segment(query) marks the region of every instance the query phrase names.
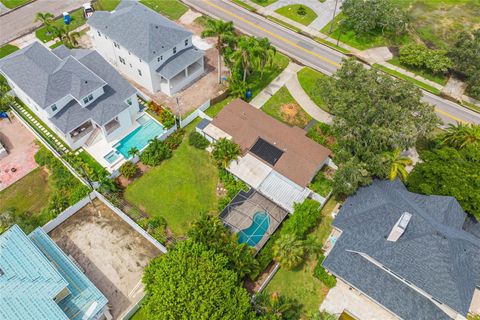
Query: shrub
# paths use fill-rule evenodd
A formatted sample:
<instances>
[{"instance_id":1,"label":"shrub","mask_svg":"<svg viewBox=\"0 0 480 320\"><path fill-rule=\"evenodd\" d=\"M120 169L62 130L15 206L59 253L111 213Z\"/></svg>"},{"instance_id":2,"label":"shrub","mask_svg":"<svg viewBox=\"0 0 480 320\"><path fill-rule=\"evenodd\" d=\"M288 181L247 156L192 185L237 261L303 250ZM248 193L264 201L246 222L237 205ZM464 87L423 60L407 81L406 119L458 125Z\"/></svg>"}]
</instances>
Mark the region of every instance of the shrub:
<instances>
[{"instance_id":1,"label":"shrub","mask_svg":"<svg viewBox=\"0 0 480 320\"><path fill-rule=\"evenodd\" d=\"M152 100L148 102L148 106L150 110L151 110L159 117L159 121L161 122L164 127L168 128L172 127L175 123L175 119L173 114L168 110L164 108Z\"/></svg>"},{"instance_id":2,"label":"shrub","mask_svg":"<svg viewBox=\"0 0 480 320\"><path fill-rule=\"evenodd\" d=\"M322 265L322 261L326 258L322 255L318 260L317 264L314 269L313 274L313 275L329 288L331 289L331 288L335 287L336 283L336 278L332 275L329 274Z\"/></svg>"},{"instance_id":3,"label":"shrub","mask_svg":"<svg viewBox=\"0 0 480 320\"><path fill-rule=\"evenodd\" d=\"M172 155L172 150L167 146L165 142L158 139L153 139L141 155L140 158L141 162L147 165L151 166L155 166L159 165L162 161L171 157Z\"/></svg>"},{"instance_id":4,"label":"shrub","mask_svg":"<svg viewBox=\"0 0 480 320\"><path fill-rule=\"evenodd\" d=\"M119 169L119 171L125 178L129 179L133 178L136 174L138 170L138 168L136 165L129 161L127 161L121 165Z\"/></svg>"},{"instance_id":5,"label":"shrub","mask_svg":"<svg viewBox=\"0 0 480 320\"><path fill-rule=\"evenodd\" d=\"M222 168L226 168L231 161L236 159L241 154L241 150L239 145L232 141L225 138L220 138L213 146L212 155L216 161L218 166Z\"/></svg>"},{"instance_id":6,"label":"shrub","mask_svg":"<svg viewBox=\"0 0 480 320\"><path fill-rule=\"evenodd\" d=\"M169 149L173 151L173 150L177 149L180 144L182 143L185 132L183 129L179 129L171 134L165 141L165 143Z\"/></svg>"},{"instance_id":7,"label":"shrub","mask_svg":"<svg viewBox=\"0 0 480 320\"><path fill-rule=\"evenodd\" d=\"M199 149L204 149L209 145L209 141L199 133L195 131L194 131L190 133L189 138L189 144Z\"/></svg>"},{"instance_id":8,"label":"shrub","mask_svg":"<svg viewBox=\"0 0 480 320\"><path fill-rule=\"evenodd\" d=\"M281 231L282 234L294 234L298 239L303 239L306 235L318 222L320 218L320 204L316 201L310 199L306 199L303 203L294 205L294 212L285 222L283 227Z\"/></svg>"},{"instance_id":9,"label":"shrub","mask_svg":"<svg viewBox=\"0 0 480 320\"><path fill-rule=\"evenodd\" d=\"M418 68L422 68L427 69L434 73L445 73L452 67L452 63L451 59L446 56L447 52L443 50L429 50L426 46L414 44L403 46L400 50L400 62L403 64L412 66Z\"/></svg>"}]
</instances>

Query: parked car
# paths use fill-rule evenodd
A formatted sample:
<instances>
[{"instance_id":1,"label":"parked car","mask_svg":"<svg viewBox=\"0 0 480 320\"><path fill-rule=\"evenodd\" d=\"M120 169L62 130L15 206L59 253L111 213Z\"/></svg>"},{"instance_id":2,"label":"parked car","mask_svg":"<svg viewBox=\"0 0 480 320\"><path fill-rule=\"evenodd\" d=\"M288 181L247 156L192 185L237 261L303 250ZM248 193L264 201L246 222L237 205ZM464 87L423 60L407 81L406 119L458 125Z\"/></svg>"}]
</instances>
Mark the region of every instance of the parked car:
<instances>
[{"instance_id":1,"label":"parked car","mask_svg":"<svg viewBox=\"0 0 480 320\"><path fill-rule=\"evenodd\" d=\"M93 13L95 11L91 3L85 3L87 4L83 4L83 8L84 8L83 12L85 19L88 19Z\"/></svg>"}]
</instances>

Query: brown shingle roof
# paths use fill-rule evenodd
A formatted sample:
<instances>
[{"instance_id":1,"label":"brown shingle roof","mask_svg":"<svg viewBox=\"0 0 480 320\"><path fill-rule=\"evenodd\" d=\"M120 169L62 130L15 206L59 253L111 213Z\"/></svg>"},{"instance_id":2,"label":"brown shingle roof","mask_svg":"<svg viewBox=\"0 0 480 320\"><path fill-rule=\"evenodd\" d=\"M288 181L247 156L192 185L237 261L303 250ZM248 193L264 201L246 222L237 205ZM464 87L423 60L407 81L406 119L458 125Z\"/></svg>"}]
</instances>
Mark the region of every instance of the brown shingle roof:
<instances>
[{"instance_id":1,"label":"brown shingle roof","mask_svg":"<svg viewBox=\"0 0 480 320\"><path fill-rule=\"evenodd\" d=\"M238 98L225 106L221 112L213 119L212 124L232 136L233 140L240 145L243 154L247 153L255 143L259 137L274 145L278 148L284 151L284 153L272 168L299 185L303 187L307 186L311 181L314 176L331 154L331 151L305 136L305 131L297 127L291 127L273 118Z\"/></svg>"}]
</instances>

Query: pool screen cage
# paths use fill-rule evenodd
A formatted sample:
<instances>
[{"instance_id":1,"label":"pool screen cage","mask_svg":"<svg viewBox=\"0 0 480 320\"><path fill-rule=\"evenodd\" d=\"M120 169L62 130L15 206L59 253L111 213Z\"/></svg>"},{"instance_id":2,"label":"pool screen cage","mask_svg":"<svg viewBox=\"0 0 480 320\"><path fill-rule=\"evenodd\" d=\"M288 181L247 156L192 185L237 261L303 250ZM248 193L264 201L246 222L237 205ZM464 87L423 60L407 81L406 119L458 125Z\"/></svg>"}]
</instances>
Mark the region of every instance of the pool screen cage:
<instances>
[{"instance_id":1,"label":"pool screen cage","mask_svg":"<svg viewBox=\"0 0 480 320\"><path fill-rule=\"evenodd\" d=\"M243 233L244 242L249 243L252 237L260 237L259 241L255 241L256 245L253 246L258 252L263 246L288 214L286 211L268 199L261 195L253 189L251 189L247 192L241 190L221 212L220 217L225 225L231 229L234 233ZM269 219L269 223L265 231L260 223L255 231L248 235L242 232L244 229L250 227L254 222L254 215L259 212L263 212L267 214ZM258 229L262 229L260 234L256 233Z\"/></svg>"}]
</instances>

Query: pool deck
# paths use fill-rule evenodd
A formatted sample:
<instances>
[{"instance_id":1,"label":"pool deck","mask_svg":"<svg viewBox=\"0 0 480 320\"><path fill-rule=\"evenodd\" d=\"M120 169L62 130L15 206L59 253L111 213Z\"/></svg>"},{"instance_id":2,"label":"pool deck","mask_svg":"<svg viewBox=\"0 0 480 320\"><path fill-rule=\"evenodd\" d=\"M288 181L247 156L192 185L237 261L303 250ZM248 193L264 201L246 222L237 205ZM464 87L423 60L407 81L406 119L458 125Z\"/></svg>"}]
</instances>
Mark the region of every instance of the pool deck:
<instances>
[{"instance_id":1,"label":"pool deck","mask_svg":"<svg viewBox=\"0 0 480 320\"><path fill-rule=\"evenodd\" d=\"M258 212L266 212L269 214L270 222L267 230L261 240L253 247L258 251L262 248L288 214L288 212L252 189L248 192L240 192L227 206L221 213L221 218L235 233L248 228L252 225L254 215Z\"/></svg>"},{"instance_id":2,"label":"pool deck","mask_svg":"<svg viewBox=\"0 0 480 320\"><path fill-rule=\"evenodd\" d=\"M133 125L122 133L119 138L108 141L104 139L99 135L93 142L91 145L87 146L84 145L83 148L86 151L100 163L107 171L111 173L118 169L126 160L122 155L117 160L110 164L104 157L112 151L116 150L114 146L118 143L129 134L139 127L141 126L136 120ZM157 122L159 122L149 115L145 111L137 116L137 119L146 116L152 119Z\"/></svg>"}]
</instances>

